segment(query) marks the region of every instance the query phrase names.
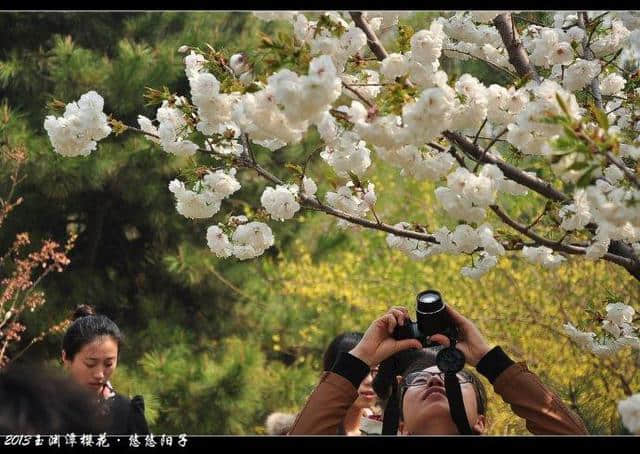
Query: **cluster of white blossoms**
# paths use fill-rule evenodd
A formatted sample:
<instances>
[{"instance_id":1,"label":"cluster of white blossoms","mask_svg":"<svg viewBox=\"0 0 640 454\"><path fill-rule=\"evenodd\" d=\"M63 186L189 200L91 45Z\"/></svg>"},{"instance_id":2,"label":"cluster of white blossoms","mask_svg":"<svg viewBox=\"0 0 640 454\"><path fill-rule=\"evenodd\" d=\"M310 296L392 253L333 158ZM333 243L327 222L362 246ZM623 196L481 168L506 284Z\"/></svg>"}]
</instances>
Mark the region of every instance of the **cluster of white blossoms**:
<instances>
[{"instance_id":1,"label":"cluster of white blossoms","mask_svg":"<svg viewBox=\"0 0 640 454\"><path fill-rule=\"evenodd\" d=\"M235 177L236 169L232 168L227 172L220 170L213 172L209 172L199 181L194 186L191 190L187 189L182 181L175 179L170 182L169 189L174 195L176 199L176 208L179 213L188 218L193 219L209 218L216 214L220 209L222 201L240 189L241 187Z\"/></svg>"},{"instance_id":2,"label":"cluster of white blossoms","mask_svg":"<svg viewBox=\"0 0 640 454\"><path fill-rule=\"evenodd\" d=\"M262 205L272 218L281 221L291 219L300 208L300 205L296 199L298 195L299 189L297 185L294 184L290 185L278 185L274 188L268 186L264 191L260 200Z\"/></svg>"},{"instance_id":3,"label":"cluster of white blossoms","mask_svg":"<svg viewBox=\"0 0 640 454\"><path fill-rule=\"evenodd\" d=\"M455 160L451 154L434 150L427 147L420 148L414 145L409 145L392 149L380 147L375 148L378 157L396 167L401 169L401 175L405 176L409 176L417 180L423 180L427 179L436 181L448 173L453 165L455 164Z\"/></svg>"},{"instance_id":4,"label":"cluster of white blossoms","mask_svg":"<svg viewBox=\"0 0 640 454\"><path fill-rule=\"evenodd\" d=\"M550 116L565 115L557 100L559 96L565 103L569 116L574 119L579 119L581 115L581 110L574 95L567 92L554 81L548 79L539 84L534 81L529 82L525 87L533 99L526 104L518 114L514 122L508 124L508 132L505 139L524 154L537 155L548 155L551 150L548 142L562 133L562 126L557 124L545 123L544 119Z\"/></svg>"},{"instance_id":5,"label":"cluster of white blossoms","mask_svg":"<svg viewBox=\"0 0 640 454\"><path fill-rule=\"evenodd\" d=\"M287 69L283 69L268 77L268 85L256 93L245 93L233 109L232 118L239 126L255 142L273 149L279 148L285 145L298 143L312 123L320 122L332 103L340 96L342 89L341 80L331 59L324 54L311 60L308 75L301 76Z\"/></svg>"},{"instance_id":6,"label":"cluster of white blossoms","mask_svg":"<svg viewBox=\"0 0 640 454\"><path fill-rule=\"evenodd\" d=\"M525 194L526 190L516 183L505 178L502 172L496 165L490 164L484 166L477 176L465 168L459 167L447 176L447 187L438 187L435 191L435 195L447 213L455 219L478 223L482 222L486 215L485 208L494 203L498 191L508 192L512 194Z\"/></svg>"},{"instance_id":7,"label":"cluster of white blossoms","mask_svg":"<svg viewBox=\"0 0 640 454\"><path fill-rule=\"evenodd\" d=\"M171 154L178 156L192 156L198 151L198 145L186 138L191 131L179 106L184 104L179 97L174 106L170 106L169 101L163 101L161 107L157 110L156 119L159 124L156 129L151 120L141 115L138 116L138 122L142 130L148 133L158 136L158 139L148 136L149 140L159 143L163 150Z\"/></svg>"},{"instance_id":8,"label":"cluster of white blossoms","mask_svg":"<svg viewBox=\"0 0 640 454\"><path fill-rule=\"evenodd\" d=\"M96 149L98 141L105 138L112 132L108 124L107 117L103 112L104 100L96 91L91 91L81 96L78 102L73 102L66 105L65 111L62 117L56 117L52 115L47 116L44 123L44 127L56 152L66 157L86 156Z\"/></svg>"},{"instance_id":9,"label":"cluster of white blossoms","mask_svg":"<svg viewBox=\"0 0 640 454\"><path fill-rule=\"evenodd\" d=\"M334 170L339 177L347 178L349 171L361 177L371 164L370 153L365 141L359 139L358 135L350 131L346 131L338 136L337 140L325 142L327 145L320 155Z\"/></svg>"},{"instance_id":10,"label":"cluster of white blossoms","mask_svg":"<svg viewBox=\"0 0 640 454\"><path fill-rule=\"evenodd\" d=\"M319 26L319 21L310 21L302 13L292 18L295 36L300 42L309 44L312 55L324 55L329 56L332 60L339 73L343 72L348 59L360 51L367 43L367 38L363 31L359 28L351 21L345 20L340 14L333 12L324 13L325 18L333 24L340 27L345 31L340 37L336 37L329 28Z\"/></svg>"},{"instance_id":11,"label":"cluster of white blossoms","mask_svg":"<svg viewBox=\"0 0 640 454\"><path fill-rule=\"evenodd\" d=\"M625 399L621 400L618 404L618 410L624 425L632 434L640 435L640 392Z\"/></svg>"},{"instance_id":12,"label":"cluster of white blossoms","mask_svg":"<svg viewBox=\"0 0 640 454\"><path fill-rule=\"evenodd\" d=\"M615 354L625 347L630 347L636 350L640 350L640 340L637 335L637 330L632 324L635 311L632 307L623 303L613 303L606 306L607 313L602 322L602 328L608 335L603 338L598 340L594 332L584 332L577 329L570 323L566 323L564 326L565 331L572 340L580 347L591 352L600 357L607 357Z\"/></svg>"},{"instance_id":13,"label":"cluster of white blossoms","mask_svg":"<svg viewBox=\"0 0 640 454\"><path fill-rule=\"evenodd\" d=\"M432 234L434 242L423 241L399 236L389 233L386 239L388 246L400 250L415 260L421 260L434 255L443 253L454 254L472 254L477 252L480 258L474 262L471 267L466 266L461 269L461 275L476 279L485 274L497 264L498 257L504 255L505 249L494 237L492 227L488 224L484 224L476 229L466 224L459 224L452 233L444 226ZM400 222L393 227L402 230L410 230L411 224L407 222Z\"/></svg>"},{"instance_id":14,"label":"cluster of white blossoms","mask_svg":"<svg viewBox=\"0 0 640 454\"><path fill-rule=\"evenodd\" d=\"M552 249L546 246L532 247L524 246L522 252L525 259L532 263L541 265L550 268L555 268L567 259L559 254L554 254Z\"/></svg>"},{"instance_id":15,"label":"cluster of white blossoms","mask_svg":"<svg viewBox=\"0 0 640 454\"><path fill-rule=\"evenodd\" d=\"M191 89L191 97L193 104L197 108L198 120L196 129L206 135L211 135L215 133L222 133L228 129L236 130L236 125L232 121L232 109L239 99L239 94L228 94L220 93L220 83L215 76L204 69L206 61L203 56L192 51L185 59L185 70ZM226 152L218 150L224 154L239 154L239 150L232 148Z\"/></svg>"},{"instance_id":16,"label":"cluster of white blossoms","mask_svg":"<svg viewBox=\"0 0 640 454\"><path fill-rule=\"evenodd\" d=\"M343 213L361 218L365 216L375 204L377 200L375 192L375 184L369 183L366 188L362 188L356 187L352 181L348 181L346 184L337 188L336 192L329 191L325 195L325 202L331 207ZM337 226L341 228L358 228L358 225L342 219L338 219Z\"/></svg>"},{"instance_id":17,"label":"cluster of white blossoms","mask_svg":"<svg viewBox=\"0 0 640 454\"><path fill-rule=\"evenodd\" d=\"M207 244L210 249L217 257L224 258L234 256L241 260L245 260L257 257L263 254L265 250L274 244L274 238L271 229L267 224L254 221L238 225L232 234L230 240L227 234L218 226L214 225L209 227L206 234ZM244 216L243 221L247 222Z\"/></svg>"}]
</instances>

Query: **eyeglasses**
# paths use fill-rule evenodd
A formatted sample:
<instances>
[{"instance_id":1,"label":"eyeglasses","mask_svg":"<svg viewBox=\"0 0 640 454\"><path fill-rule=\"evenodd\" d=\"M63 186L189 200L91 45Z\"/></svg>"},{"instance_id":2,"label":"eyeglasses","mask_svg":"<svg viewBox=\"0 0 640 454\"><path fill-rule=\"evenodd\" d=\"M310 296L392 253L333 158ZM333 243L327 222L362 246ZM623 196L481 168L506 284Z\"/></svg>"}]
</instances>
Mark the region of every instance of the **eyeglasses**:
<instances>
[{"instance_id":1,"label":"eyeglasses","mask_svg":"<svg viewBox=\"0 0 640 454\"><path fill-rule=\"evenodd\" d=\"M424 370L423 371L419 371L408 374L404 379L403 382L404 387L426 386L433 377L436 376L443 382L445 381L445 374L442 372L428 372ZM471 379L467 376L459 372L456 376L460 384L471 383Z\"/></svg>"}]
</instances>

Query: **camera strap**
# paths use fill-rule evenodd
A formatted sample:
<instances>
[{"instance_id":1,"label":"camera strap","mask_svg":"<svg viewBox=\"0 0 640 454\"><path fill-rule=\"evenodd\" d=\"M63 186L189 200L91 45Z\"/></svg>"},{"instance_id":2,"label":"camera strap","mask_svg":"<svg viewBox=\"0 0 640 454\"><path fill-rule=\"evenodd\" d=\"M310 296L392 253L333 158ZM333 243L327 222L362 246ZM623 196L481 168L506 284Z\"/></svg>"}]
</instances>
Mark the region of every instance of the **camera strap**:
<instances>
[{"instance_id":1,"label":"camera strap","mask_svg":"<svg viewBox=\"0 0 640 454\"><path fill-rule=\"evenodd\" d=\"M450 410L451 416L461 435L472 435L473 433L469 424L465 409L460 383L456 374L464 368L465 358L463 353L455 347L455 339L450 338L450 346L439 351L436 359L436 363L439 369L445 373L445 388Z\"/></svg>"},{"instance_id":2,"label":"camera strap","mask_svg":"<svg viewBox=\"0 0 640 454\"><path fill-rule=\"evenodd\" d=\"M456 374L448 371L445 375L445 388L452 418L458 429L461 435L472 435L472 431L468 421L464 405L460 384Z\"/></svg>"}]
</instances>

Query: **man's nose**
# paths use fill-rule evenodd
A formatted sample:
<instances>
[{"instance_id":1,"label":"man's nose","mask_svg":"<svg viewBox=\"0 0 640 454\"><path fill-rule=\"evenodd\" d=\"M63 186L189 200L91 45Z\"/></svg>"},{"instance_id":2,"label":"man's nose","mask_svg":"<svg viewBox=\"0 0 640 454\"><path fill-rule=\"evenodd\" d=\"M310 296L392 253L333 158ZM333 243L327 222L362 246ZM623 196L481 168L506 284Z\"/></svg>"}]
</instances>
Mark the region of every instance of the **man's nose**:
<instances>
[{"instance_id":1,"label":"man's nose","mask_svg":"<svg viewBox=\"0 0 640 454\"><path fill-rule=\"evenodd\" d=\"M429 379L427 383L428 387L435 386L445 387L444 386L444 382L440 376L438 375L432 375L430 379Z\"/></svg>"}]
</instances>

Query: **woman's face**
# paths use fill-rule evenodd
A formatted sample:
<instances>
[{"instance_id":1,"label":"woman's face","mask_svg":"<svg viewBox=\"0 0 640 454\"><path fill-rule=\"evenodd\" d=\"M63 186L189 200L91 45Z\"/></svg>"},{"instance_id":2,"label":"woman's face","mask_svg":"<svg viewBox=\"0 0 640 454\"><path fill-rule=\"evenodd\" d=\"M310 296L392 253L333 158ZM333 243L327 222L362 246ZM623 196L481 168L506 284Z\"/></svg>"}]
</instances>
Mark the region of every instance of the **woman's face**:
<instances>
[{"instance_id":1,"label":"woman's face","mask_svg":"<svg viewBox=\"0 0 640 454\"><path fill-rule=\"evenodd\" d=\"M372 387L373 378L377 372L377 366L369 373L361 383L358 389L358 396L356 400L353 405L359 408L370 408L375 405L377 400L377 396Z\"/></svg>"},{"instance_id":2,"label":"woman's face","mask_svg":"<svg viewBox=\"0 0 640 454\"><path fill-rule=\"evenodd\" d=\"M403 432L418 435L437 434L460 434L452 418L443 380L437 375L428 375L429 372L437 373L441 372L436 365L422 370L428 374L422 374L420 379L416 381L416 385L407 387L402 404L404 422ZM475 433L484 433L484 415L478 415L475 390L473 383L462 383L461 388L464 404L469 423Z\"/></svg>"},{"instance_id":3,"label":"woman's face","mask_svg":"<svg viewBox=\"0 0 640 454\"><path fill-rule=\"evenodd\" d=\"M64 350L62 353L64 365L69 371L74 380L99 394L105 392L105 384L109 380L117 365L118 345L116 341L110 336L101 336L88 343L80 350L75 355L72 359L67 358Z\"/></svg>"}]
</instances>

